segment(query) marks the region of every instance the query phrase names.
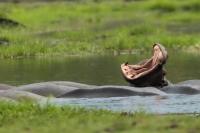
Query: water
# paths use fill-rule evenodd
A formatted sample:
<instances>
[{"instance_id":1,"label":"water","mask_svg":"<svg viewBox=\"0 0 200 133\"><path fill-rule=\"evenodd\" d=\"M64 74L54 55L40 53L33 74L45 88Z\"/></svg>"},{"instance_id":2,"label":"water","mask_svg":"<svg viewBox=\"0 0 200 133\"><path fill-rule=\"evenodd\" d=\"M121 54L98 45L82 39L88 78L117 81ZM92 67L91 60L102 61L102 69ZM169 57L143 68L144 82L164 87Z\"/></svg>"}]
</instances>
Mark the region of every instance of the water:
<instances>
[{"instance_id":1,"label":"water","mask_svg":"<svg viewBox=\"0 0 200 133\"><path fill-rule=\"evenodd\" d=\"M34 58L11 60L0 60L0 82L13 85L19 85L47 81L61 81L59 80L79 82L88 84L103 85L129 85L122 77L120 70L120 64L127 61L131 63L135 63L143 59L147 58L152 55L149 53L141 53L143 54L127 55L113 56L109 55L105 56L85 57L66 57L44 58L39 59ZM144 110L149 112L162 113L200 113L200 95L170 95L166 98L159 98L158 96L138 97L140 96L128 97L102 98L88 99L59 99L51 101L52 103L60 105L76 105L89 108L96 108L107 109L115 111L126 111L130 112L140 110ZM177 52L169 52L169 59L166 65L167 74L167 78L174 83L181 81L192 79L200 79L200 55L193 55L176 51Z\"/></svg>"},{"instance_id":2,"label":"water","mask_svg":"<svg viewBox=\"0 0 200 133\"><path fill-rule=\"evenodd\" d=\"M189 95L170 94L169 96L162 98L159 97L161 96L147 96L143 97L139 96L121 97L101 98L94 98L90 99L86 98L72 99L64 99L62 98L54 100L51 100L48 102L54 104L59 105L70 105L82 107L93 108L110 110L118 112L129 112L144 111L150 113L157 113L161 114L172 113L200 113L200 95L193 95L187 96Z\"/></svg>"},{"instance_id":3,"label":"water","mask_svg":"<svg viewBox=\"0 0 200 133\"><path fill-rule=\"evenodd\" d=\"M59 80L79 82L88 84L103 85L107 85L111 84L116 85L128 85L126 81L122 77L120 69L120 64L125 63L123 62L129 61L129 63L135 63L143 59L146 59L152 55L149 53L145 54L141 53L143 54L112 56L106 56L84 57L66 57L44 58L38 59L32 58L12 60L0 60L0 83L7 83L5 84L19 85L47 81L56 81L54 80L61 81ZM174 52L170 52L168 61L166 65L167 74L167 78L171 81L175 83L181 81L191 79L200 79L200 70L199 72L200 64L200 56L183 53Z\"/></svg>"}]
</instances>

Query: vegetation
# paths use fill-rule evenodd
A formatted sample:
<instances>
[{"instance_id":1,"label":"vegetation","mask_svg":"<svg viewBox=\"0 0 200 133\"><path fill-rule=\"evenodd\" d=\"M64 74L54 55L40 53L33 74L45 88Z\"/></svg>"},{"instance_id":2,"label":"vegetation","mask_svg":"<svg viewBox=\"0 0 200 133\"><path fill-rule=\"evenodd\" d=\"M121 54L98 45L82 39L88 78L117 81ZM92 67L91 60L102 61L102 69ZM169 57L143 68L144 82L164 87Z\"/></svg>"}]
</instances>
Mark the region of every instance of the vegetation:
<instances>
[{"instance_id":1,"label":"vegetation","mask_svg":"<svg viewBox=\"0 0 200 133\"><path fill-rule=\"evenodd\" d=\"M131 113L119 113L102 110L89 110L81 108L75 107L63 106L65 107L58 107L47 105L42 107L37 104L29 103L12 104L10 103L0 102L0 132L4 132L8 133L13 132L21 132L19 133L28 132L32 132L30 133L39 132L47 133L52 132L62 132L85 133L92 133L96 132L101 133L127 132L135 133L146 132L154 132L167 133L171 132L176 133L189 133L187 132L195 133L199 132L200 124L200 120L198 116L192 115L193 116L185 115L152 115L144 113L137 113L139 112Z\"/></svg>"},{"instance_id":2,"label":"vegetation","mask_svg":"<svg viewBox=\"0 0 200 133\"><path fill-rule=\"evenodd\" d=\"M9 3L0 3L0 58L13 58L35 56L76 55L99 54L112 53L113 51L128 50L144 50L152 46L153 42L159 42L169 48L175 49L179 48L189 50L193 52L200 49L200 0L161 0L163 1L155 0L2 0ZM194 133L199 132L200 126L200 121L199 116L193 115L162 115L148 114L139 112L131 113L125 113L113 112L102 110L90 110L77 107L72 107L66 106L58 107L50 105L46 105L42 106L34 103L16 103L0 102L0 132L63 132L97 133L108 132L112 133L119 132L129 132L133 133L148 132L155 132Z\"/></svg>"},{"instance_id":3,"label":"vegetation","mask_svg":"<svg viewBox=\"0 0 200 133\"><path fill-rule=\"evenodd\" d=\"M16 3L0 3L0 18L11 20L18 25L11 25L0 20L0 58L10 58L32 56L67 55L97 54L112 53L112 51L125 50L133 50L137 49L144 50L151 47L154 42L158 42L165 45L167 47L175 49L178 48L187 48L191 49L191 47L200 48L200 23L199 25L200 17L200 1L198 0L161 0L163 1L155 0L108 0L76 0L74 1L70 0L63 2L36 2L32 3L19 1Z\"/></svg>"}]
</instances>

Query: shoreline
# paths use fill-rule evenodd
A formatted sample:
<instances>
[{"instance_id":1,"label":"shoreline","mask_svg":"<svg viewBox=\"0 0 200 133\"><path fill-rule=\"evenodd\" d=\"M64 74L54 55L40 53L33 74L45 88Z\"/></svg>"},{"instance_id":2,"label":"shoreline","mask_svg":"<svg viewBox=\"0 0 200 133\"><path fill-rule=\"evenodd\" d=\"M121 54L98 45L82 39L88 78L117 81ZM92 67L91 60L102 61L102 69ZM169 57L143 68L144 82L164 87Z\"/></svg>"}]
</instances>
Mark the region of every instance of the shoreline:
<instances>
[{"instance_id":1,"label":"shoreline","mask_svg":"<svg viewBox=\"0 0 200 133\"><path fill-rule=\"evenodd\" d=\"M159 130L159 132L188 132L192 131L197 133L199 128L200 119L198 119L199 115L186 115L188 114L181 115L171 114L164 115L148 114L144 112L137 112L133 113L125 112L119 113L103 110L94 110L96 109L89 110L82 108L71 107L67 106L61 107L57 107L50 105L43 107L36 104L30 103L25 103L13 104L6 102L5 103L1 102L0 105L1 109L0 124L1 122L0 132L14 132L12 131L27 132L69 132L73 131L74 133L83 132L89 133L98 132L154 132ZM161 124L155 124L159 122Z\"/></svg>"},{"instance_id":2,"label":"shoreline","mask_svg":"<svg viewBox=\"0 0 200 133\"><path fill-rule=\"evenodd\" d=\"M14 55L7 55L9 54L3 55L5 54L0 53L0 59L15 59L38 58L52 58L63 57L61 58L70 57L87 57L104 56L112 56L129 55L136 55L147 54L151 53L151 47L148 47L150 48L146 50L142 49L142 51L140 48L136 49L128 50L109 50L102 52L91 53L91 52L84 51L83 50L81 54L72 54L61 52L62 53L57 52L49 53L36 53L33 55L22 55L18 56ZM167 51L174 53L175 52L188 54L195 55L199 56L200 55L199 51L200 49L200 45L196 45L192 46L179 48L178 47L174 49L175 48L167 48L166 47Z\"/></svg>"}]
</instances>

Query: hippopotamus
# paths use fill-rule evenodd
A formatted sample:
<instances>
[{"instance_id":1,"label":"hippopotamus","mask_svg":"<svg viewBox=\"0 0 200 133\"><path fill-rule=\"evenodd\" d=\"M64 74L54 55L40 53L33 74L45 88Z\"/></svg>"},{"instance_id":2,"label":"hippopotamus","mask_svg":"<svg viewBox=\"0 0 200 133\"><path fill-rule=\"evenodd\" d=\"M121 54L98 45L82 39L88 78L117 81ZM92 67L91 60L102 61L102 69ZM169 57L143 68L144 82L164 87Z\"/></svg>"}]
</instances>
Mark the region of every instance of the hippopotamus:
<instances>
[{"instance_id":1,"label":"hippopotamus","mask_svg":"<svg viewBox=\"0 0 200 133\"><path fill-rule=\"evenodd\" d=\"M89 85L85 84L66 81L58 81L46 82L30 84L17 87L13 90L23 91L27 91L38 95L45 96L53 96L57 98L87 98L108 97L113 97L134 96L147 96L160 95L165 96L172 93L177 94L199 94L200 92L200 80L189 80L187 81L182 82L175 84L171 84L167 86L161 87L163 88L149 87L138 87L130 86L110 85L105 85L101 86ZM63 84L58 84L61 83Z\"/></svg>"},{"instance_id":2,"label":"hippopotamus","mask_svg":"<svg viewBox=\"0 0 200 133\"><path fill-rule=\"evenodd\" d=\"M26 96L26 95L32 99L43 99L46 97L51 96L57 98L86 98L109 97L113 97L136 96L149 96L158 95L165 96L172 93L177 94L189 94L187 95L196 94L200 94L200 80L189 80L185 81L175 84L170 83L165 77L166 73L164 69L164 65L165 65L168 58L167 52L165 48L160 44L157 43L153 45L153 56L149 59L135 65L131 65L127 63L123 63L121 66L122 76L131 84L127 86L113 85L107 85L99 86L73 82L67 81L56 81L36 83L25 85L18 86L16 87L3 84L0 84L0 97L11 98L15 99L17 98Z\"/></svg>"},{"instance_id":3,"label":"hippopotamus","mask_svg":"<svg viewBox=\"0 0 200 133\"><path fill-rule=\"evenodd\" d=\"M12 99L16 100L17 99L25 98L26 100L29 96L30 98L28 99L32 99L37 101L49 96L57 98L85 98L114 97L135 96L152 96L157 95L162 96L166 96L170 94L189 94L187 95L195 94L199 94L200 92L200 80L189 80L175 84L171 84L167 86L161 87L163 88L149 87L137 87L131 86L109 85L105 85L101 86L89 85L80 83L65 81L56 81L46 82L36 83L14 87L10 89L0 90L0 97Z\"/></svg>"},{"instance_id":4,"label":"hippopotamus","mask_svg":"<svg viewBox=\"0 0 200 133\"><path fill-rule=\"evenodd\" d=\"M166 73L163 67L166 62L168 58L168 55L166 50L161 44L155 43L153 46L153 56L149 59L147 59L137 64L133 65L128 64L128 62L122 64L121 67L122 74L126 81L128 81L132 86L141 87L146 87L150 86L159 87L167 86L168 85L168 81L165 78Z\"/></svg>"}]
</instances>

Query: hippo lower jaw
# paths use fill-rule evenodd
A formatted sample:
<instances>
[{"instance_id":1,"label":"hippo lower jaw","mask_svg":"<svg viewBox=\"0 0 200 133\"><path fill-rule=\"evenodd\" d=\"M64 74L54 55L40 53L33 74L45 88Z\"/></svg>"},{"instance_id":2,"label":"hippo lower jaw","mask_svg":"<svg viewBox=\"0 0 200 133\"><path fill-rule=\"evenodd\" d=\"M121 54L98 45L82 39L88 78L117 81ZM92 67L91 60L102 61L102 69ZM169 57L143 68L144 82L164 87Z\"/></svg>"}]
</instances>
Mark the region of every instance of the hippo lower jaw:
<instances>
[{"instance_id":1,"label":"hippo lower jaw","mask_svg":"<svg viewBox=\"0 0 200 133\"><path fill-rule=\"evenodd\" d=\"M167 83L164 79L165 74L165 70L163 69L163 65L166 63L167 59L167 52L164 47L160 44L154 44L153 49L153 55L150 59L146 60L141 63L134 65L130 65L127 63L122 64L121 66L121 70L124 77L128 82L137 87L146 87L151 86L158 87L162 87L167 85Z\"/></svg>"}]
</instances>

